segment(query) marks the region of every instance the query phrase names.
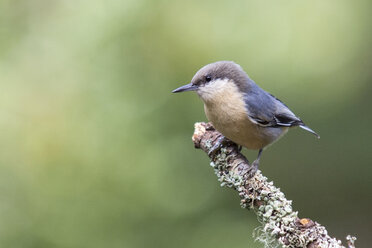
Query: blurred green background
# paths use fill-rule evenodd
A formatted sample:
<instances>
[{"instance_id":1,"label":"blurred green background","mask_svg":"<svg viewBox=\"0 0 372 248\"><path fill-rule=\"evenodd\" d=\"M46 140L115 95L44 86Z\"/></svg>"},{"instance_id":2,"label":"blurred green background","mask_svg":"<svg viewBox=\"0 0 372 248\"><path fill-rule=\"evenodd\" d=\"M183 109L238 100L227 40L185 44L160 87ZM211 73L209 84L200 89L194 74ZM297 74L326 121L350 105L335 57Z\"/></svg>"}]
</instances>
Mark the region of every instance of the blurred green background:
<instances>
[{"instance_id":1,"label":"blurred green background","mask_svg":"<svg viewBox=\"0 0 372 248\"><path fill-rule=\"evenodd\" d=\"M259 224L254 213L240 208L238 194L228 189L220 188L206 155L192 146L193 122L206 120L201 102L194 93L174 95L171 90L188 82L201 66L219 60L232 60L240 64L259 85L281 99L312 128L322 136L320 140L299 129L295 129L265 152L261 161L261 170L294 201L294 207L302 217L309 217L325 225L332 236L342 239L349 233L358 235L357 247L367 247L371 243L372 171L371 163L372 23L372 2L367 0L349 1L204 1L96 0L92 1L0 0L0 247L29 248L126 247L263 247L253 241L252 232ZM250 159L255 158L256 152L245 152Z\"/></svg>"}]
</instances>

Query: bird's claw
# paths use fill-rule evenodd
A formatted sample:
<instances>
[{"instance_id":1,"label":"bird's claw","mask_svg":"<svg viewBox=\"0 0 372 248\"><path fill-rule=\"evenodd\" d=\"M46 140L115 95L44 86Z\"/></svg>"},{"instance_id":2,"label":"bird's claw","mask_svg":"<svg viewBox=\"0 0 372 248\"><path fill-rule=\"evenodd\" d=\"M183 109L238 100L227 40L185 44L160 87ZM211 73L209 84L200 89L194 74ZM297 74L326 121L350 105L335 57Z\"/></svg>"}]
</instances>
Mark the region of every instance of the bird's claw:
<instances>
[{"instance_id":1,"label":"bird's claw","mask_svg":"<svg viewBox=\"0 0 372 248\"><path fill-rule=\"evenodd\" d=\"M241 152L243 147L244 146L238 145L238 151Z\"/></svg>"},{"instance_id":2,"label":"bird's claw","mask_svg":"<svg viewBox=\"0 0 372 248\"><path fill-rule=\"evenodd\" d=\"M210 157L216 154L222 147L222 146L227 144L233 141L231 141L225 137L224 136L220 136L222 137L219 137L215 144L214 144L210 150L209 149L208 156Z\"/></svg>"},{"instance_id":3,"label":"bird's claw","mask_svg":"<svg viewBox=\"0 0 372 248\"><path fill-rule=\"evenodd\" d=\"M211 156L216 154L218 150L219 151L222 147L222 141L220 141L221 138L225 138L223 137L222 137L212 146L213 147L209 150L208 155L210 158Z\"/></svg>"},{"instance_id":4,"label":"bird's claw","mask_svg":"<svg viewBox=\"0 0 372 248\"><path fill-rule=\"evenodd\" d=\"M206 128L207 131L213 131L216 129L211 125L207 125Z\"/></svg>"},{"instance_id":5,"label":"bird's claw","mask_svg":"<svg viewBox=\"0 0 372 248\"><path fill-rule=\"evenodd\" d=\"M254 177L254 176L256 173L258 169L259 164L259 160L256 159L253 163L251 163L250 167L247 173L248 175L249 180L250 178Z\"/></svg>"}]
</instances>

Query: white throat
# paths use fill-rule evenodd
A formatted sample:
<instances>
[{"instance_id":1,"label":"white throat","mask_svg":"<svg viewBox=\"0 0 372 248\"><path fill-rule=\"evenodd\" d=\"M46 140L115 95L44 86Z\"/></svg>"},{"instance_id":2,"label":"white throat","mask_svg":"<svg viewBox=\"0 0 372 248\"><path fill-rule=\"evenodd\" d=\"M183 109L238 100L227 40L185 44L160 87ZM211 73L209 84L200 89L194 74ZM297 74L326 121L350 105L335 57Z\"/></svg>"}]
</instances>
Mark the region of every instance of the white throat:
<instances>
[{"instance_id":1,"label":"white throat","mask_svg":"<svg viewBox=\"0 0 372 248\"><path fill-rule=\"evenodd\" d=\"M227 79L216 79L198 88L197 93L202 100L206 103L211 103L222 97L227 94L231 94L232 92L236 93L238 92L238 88L236 86L231 80Z\"/></svg>"}]
</instances>

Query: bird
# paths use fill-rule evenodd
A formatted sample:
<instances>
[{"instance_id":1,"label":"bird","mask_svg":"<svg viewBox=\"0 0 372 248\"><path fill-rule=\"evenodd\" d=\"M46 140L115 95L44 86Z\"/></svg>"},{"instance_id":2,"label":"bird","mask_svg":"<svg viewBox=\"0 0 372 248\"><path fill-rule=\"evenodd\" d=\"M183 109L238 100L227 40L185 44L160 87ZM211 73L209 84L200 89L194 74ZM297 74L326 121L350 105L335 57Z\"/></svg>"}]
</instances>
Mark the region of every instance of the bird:
<instances>
[{"instance_id":1,"label":"bird","mask_svg":"<svg viewBox=\"0 0 372 248\"><path fill-rule=\"evenodd\" d=\"M206 65L196 72L190 83L180 87L171 92L176 93L191 91L195 91L199 97L204 103L204 109L206 117L212 124L214 128L223 135L210 150L210 153L214 153L226 142L231 141L242 147L252 150L258 150L258 156L251 165L254 172L257 171L262 152L264 149L287 133L288 129L297 126L313 134L318 138L321 138L316 132L311 129L298 117L281 101L273 95L259 87L248 75L241 66L232 61L219 61Z\"/></svg>"}]
</instances>

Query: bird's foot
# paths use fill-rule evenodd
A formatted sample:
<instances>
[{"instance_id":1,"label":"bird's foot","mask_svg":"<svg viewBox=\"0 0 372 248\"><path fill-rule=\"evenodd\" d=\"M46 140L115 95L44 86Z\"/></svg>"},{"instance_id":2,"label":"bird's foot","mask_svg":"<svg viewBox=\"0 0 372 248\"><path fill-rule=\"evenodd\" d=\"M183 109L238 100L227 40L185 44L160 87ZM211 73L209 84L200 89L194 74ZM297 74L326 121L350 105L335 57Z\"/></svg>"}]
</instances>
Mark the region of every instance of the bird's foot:
<instances>
[{"instance_id":1,"label":"bird's foot","mask_svg":"<svg viewBox=\"0 0 372 248\"><path fill-rule=\"evenodd\" d=\"M241 152L243 147L244 146L238 145L238 151Z\"/></svg>"},{"instance_id":2,"label":"bird's foot","mask_svg":"<svg viewBox=\"0 0 372 248\"><path fill-rule=\"evenodd\" d=\"M214 156L222 147L222 146L226 145L230 143L234 143L232 141L223 136L221 136L212 147L209 151L208 154L209 157Z\"/></svg>"},{"instance_id":3,"label":"bird's foot","mask_svg":"<svg viewBox=\"0 0 372 248\"><path fill-rule=\"evenodd\" d=\"M259 159L256 159L256 160L252 162L249 169L247 173L248 175L249 180L250 178L254 177L254 176L256 173L258 169L259 163Z\"/></svg>"},{"instance_id":4,"label":"bird's foot","mask_svg":"<svg viewBox=\"0 0 372 248\"><path fill-rule=\"evenodd\" d=\"M215 129L212 124L208 123L207 122L206 129L208 131L214 131Z\"/></svg>"}]
</instances>

